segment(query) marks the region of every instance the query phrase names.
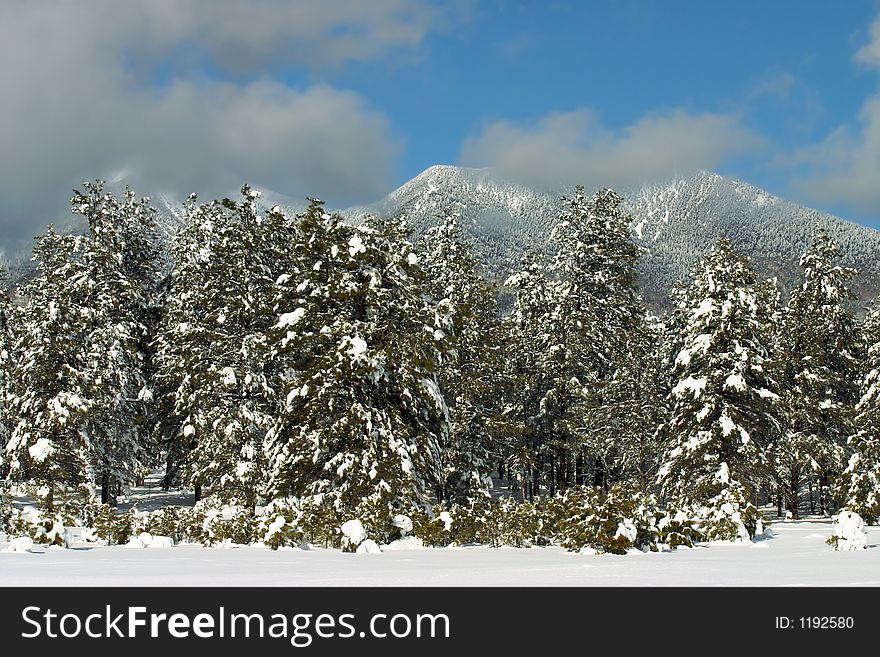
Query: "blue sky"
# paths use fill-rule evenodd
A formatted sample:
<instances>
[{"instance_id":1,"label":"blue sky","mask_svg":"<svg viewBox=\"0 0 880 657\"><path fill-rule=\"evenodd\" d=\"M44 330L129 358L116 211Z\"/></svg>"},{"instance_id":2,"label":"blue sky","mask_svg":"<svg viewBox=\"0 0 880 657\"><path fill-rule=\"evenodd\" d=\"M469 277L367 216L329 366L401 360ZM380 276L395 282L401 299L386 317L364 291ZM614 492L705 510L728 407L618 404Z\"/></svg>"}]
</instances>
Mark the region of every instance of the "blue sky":
<instances>
[{"instance_id":1,"label":"blue sky","mask_svg":"<svg viewBox=\"0 0 880 657\"><path fill-rule=\"evenodd\" d=\"M704 168L737 177L787 198L880 228L880 0L761 2L632 1L372 0L253 0L155 0L137 5L106 0L78 3L6 0L0 4L0 219L0 250L13 251L62 213L70 188L83 178L117 178L131 183L137 192L182 196L195 190L205 197L226 193L246 181L295 197L318 194L336 206L373 201L434 163L492 166L508 177L536 186L579 183L627 188Z\"/></svg>"},{"instance_id":2,"label":"blue sky","mask_svg":"<svg viewBox=\"0 0 880 657\"><path fill-rule=\"evenodd\" d=\"M500 119L530 124L548 113L590 108L600 113L604 127L614 131L624 130L647 114L682 109L693 114L718 113L741 115L744 124L786 149L813 142L856 115L865 98L877 90L877 72L853 64L853 55L868 37L868 28L878 11L877 2L851 2L845 12L827 2L742 2L732 3L631 1L551 3L514 1L481 3L453 32L432 35L425 41L424 58L418 65L397 67L384 62L354 67L338 76L339 83L365 94L387 111L409 145L401 160L401 174L405 177L433 162L456 162L464 139L478 135L485 125Z\"/></svg>"}]
</instances>

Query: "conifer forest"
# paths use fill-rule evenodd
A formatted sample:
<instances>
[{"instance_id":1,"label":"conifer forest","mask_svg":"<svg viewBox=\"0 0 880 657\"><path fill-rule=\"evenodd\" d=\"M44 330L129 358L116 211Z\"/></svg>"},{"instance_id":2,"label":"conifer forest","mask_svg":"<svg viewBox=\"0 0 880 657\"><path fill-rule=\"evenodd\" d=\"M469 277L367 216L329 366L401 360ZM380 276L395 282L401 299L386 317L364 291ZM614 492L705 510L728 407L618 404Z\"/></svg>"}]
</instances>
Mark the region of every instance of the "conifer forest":
<instances>
[{"instance_id":1,"label":"conifer forest","mask_svg":"<svg viewBox=\"0 0 880 657\"><path fill-rule=\"evenodd\" d=\"M425 545L559 545L570 550L615 553L755 538L769 522L815 514L856 514L869 526L880 520L880 306L850 292L854 270L840 265L837 245L818 223L800 262L800 280L791 290L758 276L748 259L723 238L691 265L662 315L651 312L642 299L637 265L645 250L634 242L622 197L607 189L563 197L552 223L550 254L529 248L511 276L492 276L478 259L455 211L439 213L433 226L415 238L403 216L347 221L315 199L298 215L263 205L257 192L245 185L238 199L187 200L180 228L169 238L160 235L152 202L129 191L113 194L97 183L84 183L70 203L88 229L81 234L46 231L35 239L32 275L3 285L0 313L0 531L45 543L64 543L64 527L84 527L97 540L123 544L146 531L178 542L264 544L274 548L310 543L351 551L414 536ZM192 491L191 503L145 512L118 510L116 501L157 471L165 489ZM41 514L28 516L12 503L17 494L36 500Z\"/></svg>"}]
</instances>

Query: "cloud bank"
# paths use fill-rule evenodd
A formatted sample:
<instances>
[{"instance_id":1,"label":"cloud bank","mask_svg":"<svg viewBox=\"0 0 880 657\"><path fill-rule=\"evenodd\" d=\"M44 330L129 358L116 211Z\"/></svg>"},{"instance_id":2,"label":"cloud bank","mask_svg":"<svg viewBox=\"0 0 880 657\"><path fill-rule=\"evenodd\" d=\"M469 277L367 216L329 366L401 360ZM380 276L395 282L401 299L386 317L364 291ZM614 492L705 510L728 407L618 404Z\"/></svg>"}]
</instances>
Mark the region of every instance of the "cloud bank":
<instances>
[{"instance_id":1,"label":"cloud bank","mask_svg":"<svg viewBox=\"0 0 880 657\"><path fill-rule=\"evenodd\" d=\"M818 143L797 150L789 160L793 165L802 169L803 173L793 178L791 185L797 192L816 202L833 204L839 203L869 216L880 217L880 91L864 100L858 115L853 121L839 125ZM880 14L870 26L868 42L855 53L854 61L880 72Z\"/></svg>"},{"instance_id":2,"label":"cloud bank","mask_svg":"<svg viewBox=\"0 0 880 657\"><path fill-rule=\"evenodd\" d=\"M360 95L323 84L290 86L283 83L284 71L322 72L345 65L402 52L415 56L428 31L444 26L445 15L435 3L398 0L279 1L183 0L125 3L112 0L72 3L14 0L0 3L0 250L13 252L64 211L69 190L84 178L111 177L124 170L136 191L210 195L227 193L246 180L294 195L312 194L342 203L372 200L388 190L392 182L392 163L400 147L386 116Z\"/></svg>"},{"instance_id":3,"label":"cloud bank","mask_svg":"<svg viewBox=\"0 0 880 657\"><path fill-rule=\"evenodd\" d=\"M466 141L461 150L460 161L467 166L490 166L507 176L522 183L546 187L581 183L591 186L627 187L670 176L675 173L684 174L700 169L713 169L730 157L760 144L759 138L743 125L737 116L718 113L691 113L681 110L648 114L621 130L613 130L604 126L596 112L588 108L548 114L529 124L518 124L504 119L486 125L480 134Z\"/></svg>"}]
</instances>

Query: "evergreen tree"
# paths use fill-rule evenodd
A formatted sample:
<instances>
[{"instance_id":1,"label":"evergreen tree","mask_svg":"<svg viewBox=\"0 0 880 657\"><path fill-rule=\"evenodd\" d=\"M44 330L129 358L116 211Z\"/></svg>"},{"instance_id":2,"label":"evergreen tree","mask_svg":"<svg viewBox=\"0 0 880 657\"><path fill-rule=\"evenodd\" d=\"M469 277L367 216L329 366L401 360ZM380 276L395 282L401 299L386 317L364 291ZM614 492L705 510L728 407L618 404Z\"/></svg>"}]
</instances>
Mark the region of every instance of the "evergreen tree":
<instances>
[{"instance_id":1,"label":"evergreen tree","mask_svg":"<svg viewBox=\"0 0 880 657\"><path fill-rule=\"evenodd\" d=\"M578 186L573 197L563 199L563 208L550 239L558 250L550 267L551 277L555 278L559 304L557 312L578 353L578 360L583 362L581 369L593 373L593 378L604 379L616 368L618 356L626 351L631 332L644 324L645 310L638 293L638 281L635 267L639 254L630 232L631 216L625 214L622 208L623 198L610 189L599 190L589 201L585 196L583 187Z\"/></svg>"},{"instance_id":2,"label":"evergreen tree","mask_svg":"<svg viewBox=\"0 0 880 657\"><path fill-rule=\"evenodd\" d=\"M812 243L800 261L804 282L792 291L783 318L780 339L780 361L783 365L785 429L774 451L776 476L783 488L788 509L794 516L798 516L798 502L804 483L818 483L820 508L823 513L832 510L828 493L834 479L846 466L846 439L854 433L852 426L852 410L857 400L859 343L856 318L844 304L855 298L846 286L856 271L834 264L840 255L836 246L824 230L817 227Z\"/></svg>"},{"instance_id":3,"label":"evergreen tree","mask_svg":"<svg viewBox=\"0 0 880 657\"><path fill-rule=\"evenodd\" d=\"M357 228L344 224L338 216L327 213L320 202L314 200L297 222L299 235L292 244L295 266L288 276L279 277L275 324L268 333L276 356L284 361L288 370L279 395L284 402L267 437L270 494L276 497L296 497L311 516L310 530L337 542L340 521L360 518L371 537L384 541L391 529L392 515L428 501L441 485L440 451L448 436L448 412L434 375L441 355L448 349L446 336L450 328L448 312L431 304L424 294L424 275L407 240L405 224L370 221ZM322 531L318 518L325 518L327 525Z\"/></svg>"},{"instance_id":4,"label":"evergreen tree","mask_svg":"<svg viewBox=\"0 0 880 657\"><path fill-rule=\"evenodd\" d=\"M629 333L626 352L617 356L615 370L608 379L595 384L585 404L586 435L585 442L589 453L594 454L605 476L612 481L632 482L641 492L648 493L654 489L661 462L663 440L657 429L665 420L667 412L660 334L661 327L652 325L647 317Z\"/></svg>"},{"instance_id":5,"label":"evergreen tree","mask_svg":"<svg viewBox=\"0 0 880 657\"><path fill-rule=\"evenodd\" d=\"M622 198L610 190L602 190L588 200L580 186L572 198L563 198L563 208L550 238L557 251L546 271L534 258L524 261L521 270L506 282L517 290L513 312L506 322L512 337L511 363L521 391L514 393L514 404L523 428L511 453L522 481L522 493L531 497L544 477L551 493L577 483L609 484L618 447L606 440L615 426L627 421L622 414L644 402L641 375L632 359L642 352L647 315L639 294L635 266L639 253L630 236L631 217L622 212ZM641 429L633 431L646 439Z\"/></svg>"},{"instance_id":6,"label":"evergreen tree","mask_svg":"<svg viewBox=\"0 0 880 657\"><path fill-rule=\"evenodd\" d=\"M0 267L0 479L5 480L7 477L8 465L4 456L6 447L9 437L9 427L11 419L9 414L8 403L11 356L10 352L12 348L9 322L10 312L10 299L6 287L6 271Z\"/></svg>"},{"instance_id":7,"label":"evergreen tree","mask_svg":"<svg viewBox=\"0 0 880 657\"><path fill-rule=\"evenodd\" d=\"M551 339L543 369L550 383L541 403L547 427L547 443L554 455L552 475L556 486L563 489L570 483L583 483L590 470L594 483L605 483L608 476L605 465L599 454L586 452L583 441L584 427L591 427L594 419L584 416L585 411L606 404L598 395L614 377L623 359L629 352L629 342L645 321L645 309L639 297L635 267L639 252L630 235L631 217L622 212L622 198L611 190L600 190L588 201L581 186L572 198L563 198L563 209L550 237L557 250L549 269L553 299L545 332Z\"/></svg>"},{"instance_id":8,"label":"evergreen tree","mask_svg":"<svg viewBox=\"0 0 880 657\"><path fill-rule=\"evenodd\" d=\"M279 252L290 233L288 220L276 208L263 216L256 207L258 192L244 186L240 203L229 199L197 206L195 197L190 197L185 225L172 244L173 263L157 346L158 377L168 418L160 428L168 444L168 486L176 477L196 488L198 498L203 488L223 500L254 506L265 482L264 437L276 403L271 385L273 373L265 335L272 322L275 279L285 264Z\"/></svg>"},{"instance_id":9,"label":"evergreen tree","mask_svg":"<svg viewBox=\"0 0 880 657\"><path fill-rule=\"evenodd\" d=\"M509 338L505 361L505 376L511 383L505 404L508 416L514 418L513 427L508 431L502 448L504 460L510 479L518 484L520 500L531 499L539 492L541 463L547 458L544 441L545 419L542 407L542 398L548 386L548 379L544 369L544 361L548 353L551 339L549 318L552 306L551 290L545 267L534 250L530 248L524 252L519 271L508 278L505 285L516 290L512 310L503 320L502 326Z\"/></svg>"},{"instance_id":10,"label":"evergreen tree","mask_svg":"<svg viewBox=\"0 0 880 657\"><path fill-rule=\"evenodd\" d=\"M438 225L428 230L422 241L423 267L427 275L428 290L441 307L449 313L451 328L448 337L453 348L444 355L437 369L437 380L450 411L449 439L443 450L444 477L441 494L444 499L462 501L486 494L491 482L489 475L492 469L492 438L505 424L501 419L501 393L505 383L502 359L503 342L494 289L480 276L470 244L464 241L457 216L447 211Z\"/></svg>"},{"instance_id":11,"label":"evergreen tree","mask_svg":"<svg viewBox=\"0 0 880 657\"><path fill-rule=\"evenodd\" d=\"M94 472L102 491L102 502L109 502L112 491L117 491L142 478L155 461L156 449L149 444L151 433L148 421L148 407L152 394L147 384L150 375L148 345L155 327L157 249L155 231L155 212L147 198L137 199L129 189L121 200L103 190L103 183L83 183L83 191L75 190L70 209L86 219L89 232L83 246L82 266L70 282L77 288L80 307L84 314L82 329L86 336L82 361L87 364L92 393L89 431Z\"/></svg>"},{"instance_id":12,"label":"evergreen tree","mask_svg":"<svg viewBox=\"0 0 880 657\"><path fill-rule=\"evenodd\" d=\"M863 371L860 400L856 407L855 425L856 431L849 439L849 445L854 450L842 479L842 496L845 508L858 514L869 524L876 524L880 518L880 304L876 299L869 308L862 329L868 346Z\"/></svg>"},{"instance_id":13,"label":"evergreen tree","mask_svg":"<svg viewBox=\"0 0 880 657\"><path fill-rule=\"evenodd\" d=\"M85 239L70 235L60 236L50 228L38 240L33 250L37 274L20 288L23 304L15 308L13 315L7 398L10 418L10 436L5 449L9 476L12 480L32 483L42 489L48 508L52 508L55 494L66 489L89 485L92 480L92 439L90 432L94 393L90 364L85 360L83 346L88 338L86 327L90 316L73 282L82 277Z\"/></svg>"},{"instance_id":14,"label":"evergreen tree","mask_svg":"<svg viewBox=\"0 0 880 657\"><path fill-rule=\"evenodd\" d=\"M670 394L670 417L661 429L667 447L659 478L665 497L676 503L703 505L730 502L743 506L764 480L768 464L766 450L773 437L777 423L773 410L774 386L767 369L767 329L760 303L764 295L745 257L733 250L728 240L720 239L712 252L695 263L691 275L692 281L680 300L678 314L682 319L680 347L673 364L673 376L676 382Z\"/></svg>"}]
</instances>

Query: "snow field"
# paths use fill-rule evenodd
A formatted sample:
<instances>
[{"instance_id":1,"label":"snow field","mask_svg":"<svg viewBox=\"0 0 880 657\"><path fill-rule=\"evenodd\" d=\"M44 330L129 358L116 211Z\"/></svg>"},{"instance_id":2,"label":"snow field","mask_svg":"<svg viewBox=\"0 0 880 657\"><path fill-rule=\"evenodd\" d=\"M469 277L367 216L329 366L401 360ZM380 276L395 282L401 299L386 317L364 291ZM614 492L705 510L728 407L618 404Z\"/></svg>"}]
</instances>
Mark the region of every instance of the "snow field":
<instances>
[{"instance_id":1,"label":"snow field","mask_svg":"<svg viewBox=\"0 0 880 657\"><path fill-rule=\"evenodd\" d=\"M412 536L382 548L381 554L366 548L358 554L320 548L272 550L255 546L228 546L209 548L192 545L180 545L160 550L97 546L82 541L78 533L71 548L32 546L28 552L9 552L10 540L0 534L0 587L20 586L480 586L880 586L880 527L867 527L867 549L836 553L826 542L833 529L831 518L777 522L754 541L740 544L712 544L655 553L632 551L627 555L577 555L556 547L534 547L529 549L474 547L424 548Z\"/></svg>"}]
</instances>

